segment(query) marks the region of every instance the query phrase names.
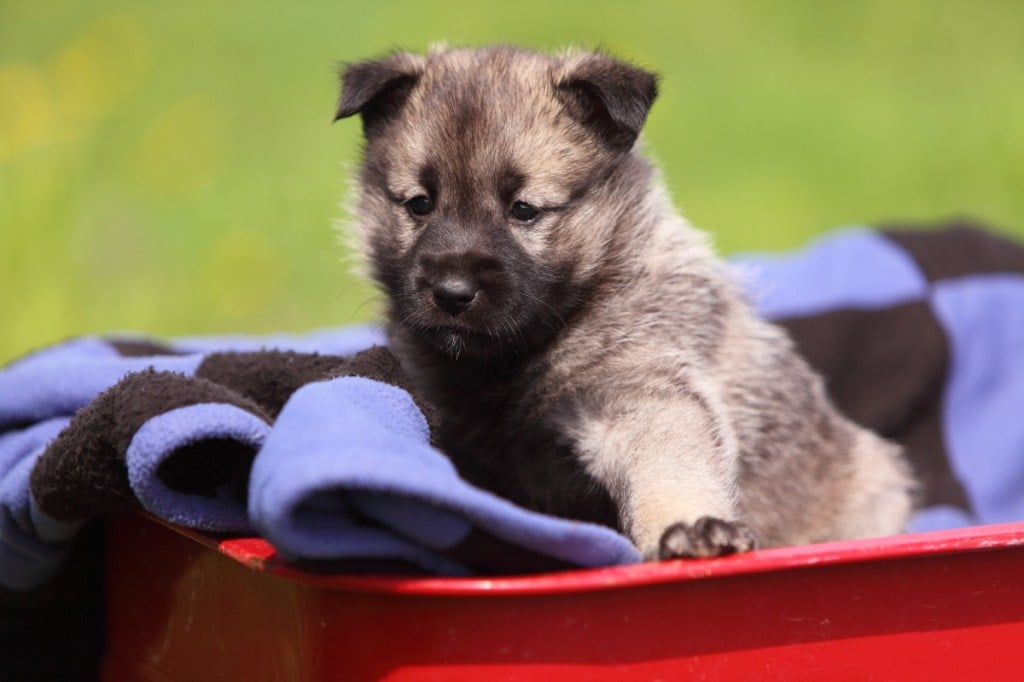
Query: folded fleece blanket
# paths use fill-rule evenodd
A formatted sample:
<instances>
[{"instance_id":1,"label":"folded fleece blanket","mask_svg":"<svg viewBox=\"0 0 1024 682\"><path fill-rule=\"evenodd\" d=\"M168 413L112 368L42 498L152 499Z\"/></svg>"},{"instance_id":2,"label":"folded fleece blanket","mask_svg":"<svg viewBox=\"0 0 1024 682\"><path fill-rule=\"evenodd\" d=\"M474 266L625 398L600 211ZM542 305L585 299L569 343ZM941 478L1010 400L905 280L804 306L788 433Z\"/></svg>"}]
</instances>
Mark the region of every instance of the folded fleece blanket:
<instances>
[{"instance_id":1,"label":"folded fleece blanket","mask_svg":"<svg viewBox=\"0 0 1024 682\"><path fill-rule=\"evenodd\" d=\"M60 565L80 525L98 515L140 507L170 522L209 531L263 535L287 558L297 560L387 560L437 574L512 573L637 562L636 548L611 529L533 513L466 483L431 442L432 410L414 395L377 329L358 328L320 331L306 336L198 338L161 343L139 338L81 338L33 353L0 370L0 587L28 590L46 581ZM850 229L834 233L793 255L737 257L732 266L762 313L786 326L809 361L826 375L831 395L852 418L904 444L925 485L915 530L1024 519L1024 420L1019 419L1024 391L1024 247L969 226L956 224L932 231Z\"/></svg>"},{"instance_id":2,"label":"folded fleece blanket","mask_svg":"<svg viewBox=\"0 0 1024 682\"><path fill-rule=\"evenodd\" d=\"M0 500L3 516L0 577L8 588L32 588L57 568L68 541L86 519L139 506L167 521L206 531L263 535L286 557L297 560L388 560L444 575L548 570L636 561L636 551L626 539L606 528L529 512L461 480L449 460L430 445L430 408L413 397L397 362L386 348L377 345L349 356L279 350L241 351L198 350L187 342L163 346L144 340L79 339L17 361L0 376ZM368 330L357 329L319 338L333 351L367 338Z\"/></svg>"}]
</instances>

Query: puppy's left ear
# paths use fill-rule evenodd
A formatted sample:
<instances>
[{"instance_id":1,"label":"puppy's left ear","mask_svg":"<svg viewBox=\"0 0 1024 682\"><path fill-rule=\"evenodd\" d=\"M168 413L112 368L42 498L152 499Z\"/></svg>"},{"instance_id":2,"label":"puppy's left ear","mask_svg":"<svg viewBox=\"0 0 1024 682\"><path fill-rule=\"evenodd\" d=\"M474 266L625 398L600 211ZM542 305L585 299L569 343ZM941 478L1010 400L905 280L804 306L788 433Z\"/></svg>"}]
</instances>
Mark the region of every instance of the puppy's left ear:
<instances>
[{"instance_id":1,"label":"puppy's left ear","mask_svg":"<svg viewBox=\"0 0 1024 682\"><path fill-rule=\"evenodd\" d=\"M617 150L625 151L632 147L644 123L657 94L657 76L601 53L589 53L570 57L555 84L557 89L566 96L571 109L583 123L596 131L608 145Z\"/></svg>"},{"instance_id":2,"label":"puppy's left ear","mask_svg":"<svg viewBox=\"0 0 1024 682\"><path fill-rule=\"evenodd\" d=\"M378 123L389 119L399 110L411 89L419 79L425 67L424 59L411 53L398 52L382 59L349 64L345 66L341 74L342 86L341 94L334 121L360 113L366 131Z\"/></svg>"}]
</instances>

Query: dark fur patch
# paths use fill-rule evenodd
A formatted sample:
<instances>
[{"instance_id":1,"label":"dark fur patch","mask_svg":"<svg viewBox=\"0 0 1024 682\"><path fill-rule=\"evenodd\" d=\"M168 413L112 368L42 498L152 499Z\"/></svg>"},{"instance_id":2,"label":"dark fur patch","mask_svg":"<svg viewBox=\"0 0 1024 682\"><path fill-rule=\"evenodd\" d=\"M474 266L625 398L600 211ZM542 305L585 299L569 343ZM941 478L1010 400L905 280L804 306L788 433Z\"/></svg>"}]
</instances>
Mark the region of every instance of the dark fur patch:
<instances>
[{"instance_id":1,"label":"dark fur patch","mask_svg":"<svg viewBox=\"0 0 1024 682\"><path fill-rule=\"evenodd\" d=\"M436 355L432 358L421 349L415 360L420 368L428 368L425 377L431 397L442 416L438 442L463 476L471 482L526 507L565 517L620 528L618 510L606 487L584 471L569 441L541 416L553 408L550 396L531 392L534 376L527 363L489 366L456 364Z\"/></svg>"}]
</instances>

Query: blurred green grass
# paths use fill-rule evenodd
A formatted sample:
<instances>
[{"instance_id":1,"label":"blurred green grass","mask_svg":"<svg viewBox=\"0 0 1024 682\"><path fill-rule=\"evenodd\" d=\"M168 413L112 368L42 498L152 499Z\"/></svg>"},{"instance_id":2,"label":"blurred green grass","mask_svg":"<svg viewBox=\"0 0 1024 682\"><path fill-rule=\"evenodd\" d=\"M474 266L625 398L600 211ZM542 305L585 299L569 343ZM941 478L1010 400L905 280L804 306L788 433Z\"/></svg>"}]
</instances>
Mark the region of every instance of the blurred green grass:
<instances>
[{"instance_id":1,"label":"blurred green grass","mask_svg":"<svg viewBox=\"0 0 1024 682\"><path fill-rule=\"evenodd\" d=\"M787 248L838 225L892 218L930 219L953 214L976 215L1024 237L1024 3L928 1L823 3L811 1L741 2L447 2L129 2L125 0L0 2L0 362L70 335L132 329L155 335L296 330L373 318L372 291L350 275L331 225L347 185L343 166L357 162L359 125L353 120L329 126L336 97L335 64L381 54L394 47L421 49L440 39L455 44L509 42L549 50L568 45L599 46L663 73L662 94L649 119L646 141L689 219L713 233L722 251Z\"/></svg>"}]
</instances>

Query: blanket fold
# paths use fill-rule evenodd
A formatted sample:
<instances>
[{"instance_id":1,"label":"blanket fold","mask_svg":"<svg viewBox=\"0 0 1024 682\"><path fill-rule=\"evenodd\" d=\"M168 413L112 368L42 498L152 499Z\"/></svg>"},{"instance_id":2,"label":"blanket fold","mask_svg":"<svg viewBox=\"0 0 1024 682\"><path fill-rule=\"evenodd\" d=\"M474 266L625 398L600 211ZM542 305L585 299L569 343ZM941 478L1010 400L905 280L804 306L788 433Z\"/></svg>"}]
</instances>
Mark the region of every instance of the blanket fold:
<instances>
[{"instance_id":1,"label":"blanket fold","mask_svg":"<svg viewBox=\"0 0 1024 682\"><path fill-rule=\"evenodd\" d=\"M176 452L187 458L189 446L211 439L224 439L251 444L250 460L261 440L256 422L265 426L269 419L255 403L221 386L202 379L150 369L130 373L77 412L70 423L47 448L33 467L31 486L35 501L55 519L73 521L130 509L135 506L136 494L154 488L149 479L158 479L161 465ZM236 459L235 452L212 453L201 464L211 468L195 477L210 483L224 459ZM237 426L241 416L235 413L249 415L248 431ZM245 531L249 524L243 523L232 530ZM143 493L143 507L148 496Z\"/></svg>"},{"instance_id":2,"label":"blanket fold","mask_svg":"<svg viewBox=\"0 0 1024 682\"><path fill-rule=\"evenodd\" d=\"M627 563L640 559L635 548L625 538L607 528L555 518L529 511L462 481L448 458L429 446L429 426L407 392L393 386L353 376L304 386L291 397L253 465L248 512L261 533L288 556L330 559L374 556L400 559L443 574L503 573L513 561L520 571ZM473 551L482 541L504 546L505 552L490 554Z\"/></svg>"}]
</instances>

